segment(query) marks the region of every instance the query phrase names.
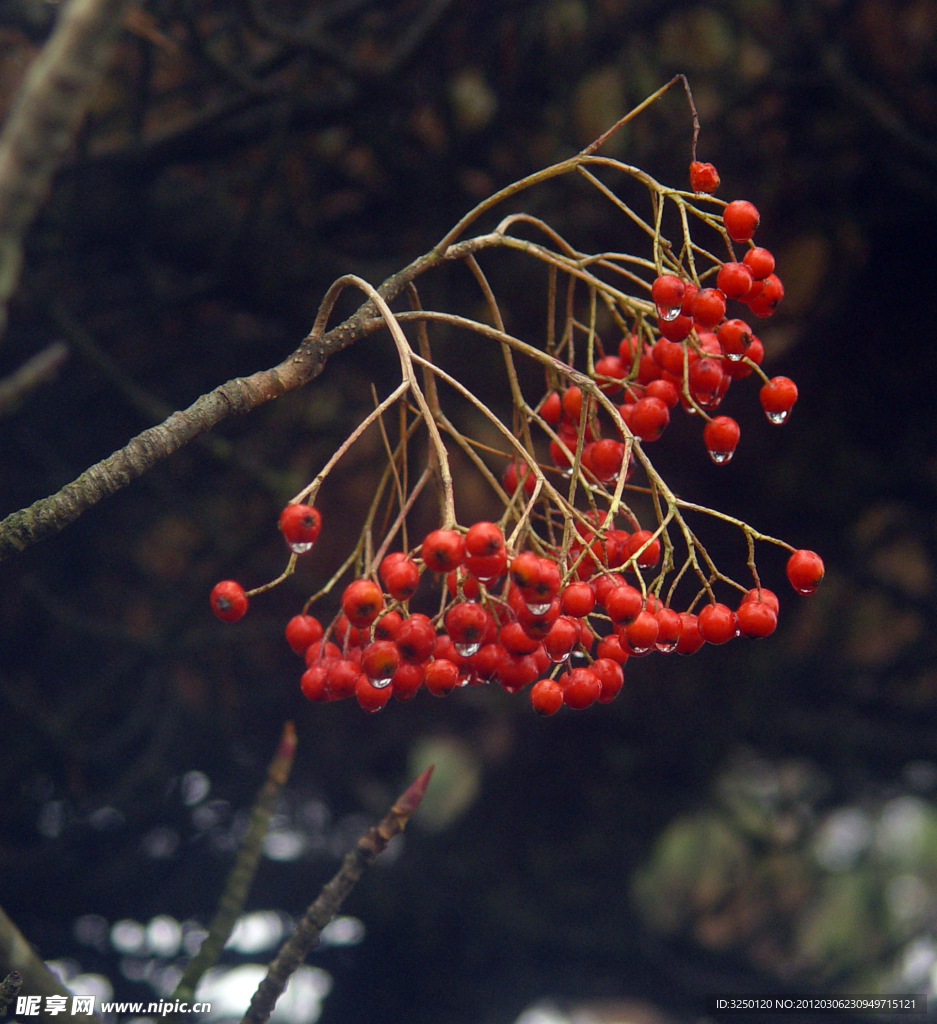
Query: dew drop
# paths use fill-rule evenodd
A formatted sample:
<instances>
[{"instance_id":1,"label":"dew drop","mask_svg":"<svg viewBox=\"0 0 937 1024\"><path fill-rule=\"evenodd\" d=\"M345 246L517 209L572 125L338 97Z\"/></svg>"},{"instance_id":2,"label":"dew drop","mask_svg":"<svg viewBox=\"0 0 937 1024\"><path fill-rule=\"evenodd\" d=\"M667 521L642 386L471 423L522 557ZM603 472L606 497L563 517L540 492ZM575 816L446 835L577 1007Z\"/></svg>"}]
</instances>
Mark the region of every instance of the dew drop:
<instances>
[{"instance_id":1,"label":"dew drop","mask_svg":"<svg viewBox=\"0 0 937 1024\"><path fill-rule=\"evenodd\" d=\"M530 613L536 616L542 615L549 611L552 602L540 603L532 603L528 602L526 605Z\"/></svg>"},{"instance_id":2,"label":"dew drop","mask_svg":"<svg viewBox=\"0 0 937 1024\"><path fill-rule=\"evenodd\" d=\"M644 655L652 651L656 648L656 644L640 647L630 643L629 644L634 654L639 656Z\"/></svg>"},{"instance_id":3,"label":"dew drop","mask_svg":"<svg viewBox=\"0 0 937 1024\"><path fill-rule=\"evenodd\" d=\"M471 643L455 643L454 646L459 655L463 657L471 657L480 649L481 645L479 642L473 642Z\"/></svg>"},{"instance_id":4,"label":"dew drop","mask_svg":"<svg viewBox=\"0 0 937 1024\"><path fill-rule=\"evenodd\" d=\"M734 453L731 450L730 452L709 450L709 454L711 459L715 464L720 465L727 463L731 460Z\"/></svg>"},{"instance_id":5,"label":"dew drop","mask_svg":"<svg viewBox=\"0 0 937 1024\"><path fill-rule=\"evenodd\" d=\"M781 410L783 411L771 412L767 412L766 415L770 422L777 425L783 424L787 419L789 415L789 410Z\"/></svg>"},{"instance_id":6,"label":"dew drop","mask_svg":"<svg viewBox=\"0 0 937 1024\"><path fill-rule=\"evenodd\" d=\"M388 676L375 678L370 679L370 683L374 688L381 689L385 688L392 683L392 676Z\"/></svg>"},{"instance_id":7,"label":"dew drop","mask_svg":"<svg viewBox=\"0 0 937 1024\"><path fill-rule=\"evenodd\" d=\"M560 654L556 656L550 654L550 659L552 663L557 664L561 664L565 662L570 658L571 652L567 651L567 652Z\"/></svg>"},{"instance_id":8,"label":"dew drop","mask_svg":"<svg viewBox=\"0 0 937 1024\"><path fill-rule=\"evenodd\" d=\"M671 322L679 316L681 312L681 306L677 306L672 308L658 307L658 314L661 320L667 322Z\"/></svg>"},{"instance_id":9,"label":"dew drop","mask_svg":"<svg viewBox=\"0 0 937 1024\"><path fill-rule=\"evenodd\" d=\"M313 542L296 542L289 544L291 551L296 554L302 554L308 552L313 546Z\"/></svg>"},{"instance_id":10,"label":"dew drop","mask_svg":"<svg viewBox=\"0 0 937 1024\"><path fill-rule=\"evenodd\" d=\"M677 641L670 641L672 642L658 643L655 645L657 650L662 653L673 653L677 647Z\"/></svg>"},{"instance_id":11,"label":"dew drop","mask_svg":"<svg viewBox=\"0 0 937 1024\"><path fill-rule=\"evenodd\" d=\"M739 362L743 357L743 355L738 353L725 353L726 359L733 362Z\"/></svg>"}]
</instances>

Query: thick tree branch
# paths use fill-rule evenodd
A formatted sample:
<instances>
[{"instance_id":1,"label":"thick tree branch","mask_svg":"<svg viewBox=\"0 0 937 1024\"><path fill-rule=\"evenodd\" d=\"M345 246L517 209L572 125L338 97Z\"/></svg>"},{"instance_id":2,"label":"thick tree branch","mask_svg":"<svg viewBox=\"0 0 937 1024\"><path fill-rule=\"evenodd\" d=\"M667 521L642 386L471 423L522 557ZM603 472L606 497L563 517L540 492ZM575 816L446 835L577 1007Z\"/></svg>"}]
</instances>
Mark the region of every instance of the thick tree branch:
<instances>
[{"instance_id":1,"label":"thick tree branch","mask_svg":"<svg viewBox=\"0 0 937 1024\"><path fill-rule=\"evenodd\" d=\"M47 196L53 176L61 164L87 110L89 101L114 48L129 0L71 0L60 15L53 34L29 70L0 137L0 334L5 326L7 302L17 286L21 267L24 236Z\"/></svg>"}]
</instances>

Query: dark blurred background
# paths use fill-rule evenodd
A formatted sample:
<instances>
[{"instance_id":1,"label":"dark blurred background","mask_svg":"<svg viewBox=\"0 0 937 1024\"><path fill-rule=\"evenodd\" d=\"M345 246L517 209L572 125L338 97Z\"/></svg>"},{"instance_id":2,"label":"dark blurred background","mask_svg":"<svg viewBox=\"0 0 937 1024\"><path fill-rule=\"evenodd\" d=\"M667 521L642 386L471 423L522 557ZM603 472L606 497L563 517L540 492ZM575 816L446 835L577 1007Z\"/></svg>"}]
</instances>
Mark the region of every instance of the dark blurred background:
<instances>
[{"instance_id":1,"label":"dark blurred background","mask_svg":"<svg viewBox=\"0 0 937 1024\"><path fill-rule=\"evenodd\" d=\"M116 64L28 242L27 264L0 352L0 377L58 338L70 348L59 377L0 422L3 515L54 491L154 422L225 380L276 364L301 341L331 280L352 271L376 284L433 245L465 211L498 187L575 152L678 71L689 76L702 124L698 156L719 166L722 199L750 198L763 214L757 241L775 251L788 295L762 332L768 373L794 377L802 397L783 430L765 422L751 381L736 385L723 409L742 423L743 443L730 466L710 466L690 432L665 436L652 454L677 492L824 555L828 577L813 600L789 593L780 554L765 552L762 579L783 597L778 633L684 658L632 659L616 703L540 720L525 698L483 688L389 706L381 713L304 702L281 628L348 551L381 464L377 445L341 464L320 499L329 536L288 583L254 602L245 621L227 628L210 617L206 596L215 580L232 576L254 586L278 574L285 558L275 516L370 407L370 383L391 384L397 359L383 340L366 341L337 356L314 383L215 431L229 447L192 444L49 540L0 565L0 902L45 958L108 978L120 999L169 992L190 933L209 918L284 719L295 718L301 746L247 909L300 915L355 837L430 759L439 766L426 813L351 895L346 910L359 923L313 957L331 979L320 1020L471 1024L547 1023L699 1019L703 994L721 991L926 991L937 977L937 675L934 654L937 364L929 264L937 222L937 4L928 0L727 0L709 3L605 0L337 2L156 0L131 10ZM692 130L684 96L674 89L621 133L614 155L684 188ZM0 103L8 106L56 11L35 0L0 3ZM613 221L597 197L570 182L530 194L528 206L589 251L609 246ZM535 342L543 335L543 301L493 259L486 264L506 301L508 329ZM425 285L437 309L478 304L468 273L447 272ZM479 387L488 355L453 343L445 362ZM242 944L225 963L265 962L271 949ZM486 515L484 498L468 496L470 514Z\"/></svg>"}]
</instances>

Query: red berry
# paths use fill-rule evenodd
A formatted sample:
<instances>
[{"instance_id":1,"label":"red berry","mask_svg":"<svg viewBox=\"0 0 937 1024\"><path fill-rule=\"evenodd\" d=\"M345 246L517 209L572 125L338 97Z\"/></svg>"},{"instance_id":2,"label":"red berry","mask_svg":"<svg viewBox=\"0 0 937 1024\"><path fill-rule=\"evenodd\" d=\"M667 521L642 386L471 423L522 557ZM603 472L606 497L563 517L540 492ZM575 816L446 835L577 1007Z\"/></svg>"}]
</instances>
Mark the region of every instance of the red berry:
<instances>
[{"instance_id":1,"label":"red berry","mask_svg":"<svg viewBox=\"0 0 937 1024\"><path fill-rule=\"evenodd\" d=\"M748 591L742 599L742 603L751 602L758 602L766 604L777 616L779 613L779 600L774 592L766 588L753 588Z\"/></svg>"},{"instance_id":2,"label":"red berry","mask_svg":"<svg viewBox=\"0 0 937 1024\"><path fill-rule=\"evenodd\" d=\"M735 361L726 360L723 367L724 373L732 379L738 379L746 377L752 373L752 368L747 361L749 360L756 365L763 363L764 349L760 339L752 334L751 341L743 359Z\"/></svg>"},{"instance_id":3,"label":"red berry","mask_svg":"<svg viewBox=\"0 0 937 1024\"><path fill-rule=\"evenodd\" d=\"M651 288L651 296L663 320L672 320L679 312L682 306L686 288L685 284L678 276L666 274L657 277L654 281Z\"/></svg>"},{"instance_id":4,"label":"red berry","mask_svg":"<svg viewBox=\"0 0 937 1024\"><path fill-rule=\"evenodd\" d=\"M510 463L506 468L502 476L502 484L510 496L517 490L520 480L524 490L528 495L532 495L536 484L536 479L535 475L526 462L521 460Z\"/></svg>"},{"instance_id":5,"label":"red berry","mask_svg":"<svg viewBox=\"0 0 937 1024\"><path fill-rule=\"evenodd\" d=\"M218 583L213 587L210 596L210 605L215 615L224 622L234 622L243 617L248 607L248 599L242 586L235 581L226 580Z\"/></svg>"},{"instance_id":6,"label":"red berry","mask_svg":"<svg viewBox=\"0 0 937 1024\"><path fill-rule=\"evenodd\" d=\"M361 668L374 685L379 688L389 685L400 663L400 653L395 643L387 640L380 640L369 644L362 650Z\"/></svg>"},{"instance_id":7,"label":"red berry","mask_svg":"<svg viewBox=\"0 0 937 1024\"><path fill-rule=\"evenodd\" d=\"M421 556L426 566L433 572L446 573L456 568L463 562L465 553L463 537L456 530L438 529L427 534L421 546Z\"/></svg>"},{"instance_id":8,"label":"red berry","mask_svg":"<svg viewBox=\"0 0 937 1024\"><path fill-rule=\"evenodd\" d=\"M601 693L601 683L597 675L589 668L579 667L564 676L565 682L563 689L564 702L573 709L583 709L589 706L597 700Z\"/></svg>"},{"instance_id":9,"label":"red berry","mask_svg":"<svg viewBox=\"0 0 937 1024\"><path fill-rule=\"evenodd\" d=\"M620 388L622 379L627 377L629 369L617 355L603 357L597 361L594 366L595 376L601 390L607 394L613 394ZM611 380L605 380L601 378L611 378Z\"/></svg>"},{"instance_id":10,"label":"red berry","mask_svg":"<svg viewBox=\"0 0 937 1024\"><path fill-rule=\"evenodd\" d=\"M616 659L605 657L600 657L595 660L590 667L599 680L601 689L597 700L602 703L608 703L616 697L622 688L624 678L621 663Z\"/></svg>"},{"instance_id":11,"label":"red berry","mask_svg":"<svg viewBox=\"0 0 937 1024\"><path fill-rule=\"evenodd\" d=\"M668 424L670 418L668 405L661 399L654 397L644 397L635 403L631 416L631 431L642 440L648 442L658 439Z\"/></svg>"},{"instance_id":12,"label":"red berry","mask_svg":"<svg viewBox=\"0 0 937 1024\"><path fill-rule=\"evenodd\" d=\"M547 666L541 668L532 654L518 657L509 657L502 665L498 674L498 679L503 689L510 693L516 693L534 681L537 677Z\"/></svg>"},{"instance_id":13,"label":"red berry","mask_svg":"<svg viewBox=\"0 0 937 1024\"><path fill-rule=\"evenodd\" d=\"M747 323L740 319L730 319L721 324L717 332L717 337L722 351L729 361L737 361L745 355L752 341L752 334L751 329Z\"/></svg>"},{"instance_id":14,"label":"red berry","mask_svg":"<svg viewBox=\"0 0 937 1024\"><path fill-rule=\"evenodd\" d=\"M373 636L375 640L395 640L399 628L404 620L398 611L391 611L385 613L378 618L373 626Z\"/></svg>"},{"instance_id":15,"label":"red berry","mask_svg":"<svg viewBox=\"0 0 937 1024\"><path fill-rule=\"evenodd\" d=\"M477 603L467 601L453 604L446 613L445 620L446 631L457 647L470 648L474 646L474 650L460 650L459 653L467 656L474 653L480 645L488 629L490 614L483 606Z\"/></svg>"},{"instance_id":16,"label":"red berry","mask_svg":"<svg viewBox=\"0 0 937 1024\"><path fill-rule=\"evenodd\" d=\"M652 539L652 532L644 530L640 530L633 533L626 547L626 557L630 558L637 554L636 565L642 568L652 568L659 562L661 553L661 545L659 537ZM636 553L643 548L640 554Z\"/></svg>"},{"instance_id":17,"label":"red berry","mask_svg":"<svg viewBox=\"0 0 937 1024\"><path fill-rule=\"evenodd\" d=\"M749 267L743 263L733 262L726 262L721 267L717 276L717 287L730 299L738 299L743 297L751 290L753 282L753 276Z\"/></svg>"},{"instance_id":18,"label":"red berry","mask_svg":"<svg viewBox=\"0 0 937 1024\"><path fill-rule=\"evenodd\" d=\"M784 287L779 277L771 273L765 280L763 286L756 295L746 300L753 314L761 318L766 318L772 315L784 296Z\"/></svg>"},{"instance_id":19,"label":"red berry","mask_svg":"<svg viewBox=\"0 0 937 1024\"><path fill-rule=\"evenodd\" d=\"M583 395L581 389L577 386L572 386L565 391L561 399L563 411L573 423L578 424L581 416L583 401Z\"/></svg>"},{"instance_id":20,"label":"red berry","mask_svg":"<svg viewBox=\"0 0 937 1024\"><path fill-rule=\"evenodd\" d=\"M285 637L291 649L298 655L303 655L311 644L321 639L324 633L322 625L316 617L309 615L299 614L290 619L285 628Z\"/></svg>"},{"instance_id":21,"label":"red berry","mask_svg":"<svg viewBox=\"0 0 937 1024\"><path fill-rule=\"evenodd\" d=\"M489 585L505 573L507 566L507 551L503 549L497 553L489 556L483 555L466 555L464 566L474 578Z\"/></svg>"},{"instance_id":22,"label":"red berry","mask_svg":"<svg viewBox=\"0 0 937 1024\"><path fill-rule=\"evenodd\" d=\"M360 629L366 629L377 617L384 605L382 592L379 586L371 580L359 579L348 584L343 593L341 601L342 610L352 625Z\"/></svg>"},{"instance_id":23,"label":"red berry","mask_svg":"<svg viewBox=\"0 0 937 1024\"><path fill-rule=\"evenodd\" d=\"M775 424L780 424L786 421L793 406L797 402L798 392L796 384L787 377L778 376L773 378L760 389L759 397L763 408L769 421Z\"/></svg>"},{"instance_id":24,"label":"red berry","mask_svg":"<svg viewBox=\"0 0 937 1024\"><path fill-rule=\"evenodd\" d=\"M427 660L434 651L436 639L436 631L429 619L424 615L417 613L401 623L396 635L395 642L404 661L418 664Z\"/></svg>"},{"instance_id":25,"label":"red berry","mask_svg":"<svg viewBox=\"0 0 937 1024\"><path fill-rule=\"evenodd\" d=\"M657 327L661 336L672 342L678 343L687 338L693 328L693 320L691 316L681 314L669 320L659 316L657 323ZM658 372L655 376L660 376Z\"/></svg>"},{"instance_id":26,"label":"red berry","mask_svg":"<svg viewBox=\"0 0 937 1024\"><path fill-rule=\"evenodd\" d=\"M768 636L777 628L777 614L766 602L750 601L743 600L736 612L737 622L741 635L750 638L762 638Z\"/></svg>"},{"instance_id":27,"label":"red berry","mask_svg":"<svg viewBox=\"0 0 937 1024\"><path fill-rule=\"evenodd\" d=\"M494 522L480 521L471 526L466 533L464 540L466 554L477 556L490 556L498 554L504 550L505 542L502 531Z\"/></svg>"},{"instance_id":28,"label":"red berry","mask_svg":"<svg viewBox=\"0 0 937 1024\"><path fill-rule=\"evenodd\" d=\"M452 662L444 659L431 661L425 668L423 680L428 690L435 696L445 696L458 686L460 681L460 672L458 666Z\"/></svg>"},{"instance_id":29,"label":"red berry","mask_svg":"<svg viewBox=\"0 0 937 1024\"><path fill-rule=\"evenodd\" d=\"M389 595L394 599L400 601L405 601L412 597L419 585L420 573L419 568L415 561L401 553L395 553L383 558L379 570L380 577Z\"/></svg>"},{"instance_id":30,"label":"red berry","mask_svg":"<svg viewBox=\"0 0 937 1024\"><path fill-rule=\"evenodd\" d=\"M668 607L660 607L655 614L658 622L658 634L656 644L658 650L664 653L669 653L675 650L682 632L683 625L680 614Z\"/></svg>"},{"instance_id":31,"label":"red berry","mask_svg":"<svg viewBox=\"0 0 937 1024\"><path fill-rule=\"evenodd\" d=\"M640 590L628 584L624 584L615 588L607 595L604 604L612 623L617 626L624 626L634 621L642 611L644 604L644 600Z\"/></svg>"},{"instance_id":32,"label":"red berry","mask_svg":"<svg viewBox=\"0 0 937 1024\"><path fill-rule=\"evenodd\" d=\"M563 590L560 596L561 602L561 611L565 614L578 618L582 618L590 614L595 607L596 599L595 590L590 583L582 581L575 581L568 584Z\"/></svg>"},{"instance_id":33,"label":"red berry","mask_svg":"<svg viewBox=\"0 0 937 1024\"><path fill-rule=\"evenodd\" d=\"M693 319L698 326L709 329L716 326L725 316L727 294L720 290L720 288L708 288L700 290L695 296L692 303L691 311Z\"/></svg>"},{"instance_id":34,"label":"red berry","mask_svg":"<svg viewBox=\"0 0 937 1024\"><path fill-rule=\"evenodd\" d=\"M746 252L743 258L743 263L751 270L754 281L762 281L775 270L775 259L773 255L767 248L753 247Z\"/></svg>"},{"instance_id":35,"label":"red berry","mask_svg":"<svg viewBox=\"0 0 937 1024\"><path fill-rule=\"evenodd\" d=\"M716 191L720 183L720 177L714 165L710 163L692 161L689 167L689 178L692 191L704 194L710 194Z\"/></svg>"},{"instance_id":36,"label":"red berry","mask_svg":"<svg viewBox=\"0 0 937 1024\"><path fill-rule=\"evenodd\" d=\"M642 654L651 650L656 644L659 632L657 617L646 609L641 611L633 621L623 629L629 645L636 654Z\"/></svg>"},{"instance_id":37,"label":"red berry","mask_svg":"<svg viewBox=\"0 0 937 1024\"><path fill-rule=\"evenodd\" d=\"M306 552L312 547L319 535L321 528L321 515L317 509L311 506L299 503L287 505L280 514L278 525L282 535L293 552L299 554Z\"/></svg>"},{"instance_id":38,"label":"red berry","mask_svg":"<svg viewBox=\"0 0 937 1024\"><path fill-rule=\"evenodd\" d=\"M707 357L694 360L688 370L688 386L691 393L700 406L707 408L715 401L723 384L724 373L722 368L721 361Z\"/></svg>"},{"instance_id":39,"label":"red berry","mask_svg":"<svg viewBox=\"0 0 937 1024\"><path fill-rule=\"evenodd\" d=\"M736 421L730 417L719 415L706 424L703 433L704 442L712 460L715 464L724 464L731 460L737 446L740 436L740 430Z\"/></svg>"},{"instance_id":40,"label":"red berry","mask_svg":"<svg viewBox=\"0 0 937 1024\"><path fill-rule=\"evenodd\" d=\"M597 659L610 659L623 666L627 662L629 655L622 647L619 639L616 634L610 634L599 641L596 650Z\"/></svg>"},{"instance_id":41,"label":"red berry","mask_svg":"<svg viewBox=\"0 0 937 1024\"><path fill-rule=\"evenodd\" d=\"M375 712L384 707L389 700L393 692L389 677L386 684L382 686L376 686L364 673L360 673L355 683L355 695L360 706L368 712Z\"/></svg>"},{"instance_id":42,"label":"red berry","mask_svg":"<svg viewBox=\"0 0 937 1024\"><path fill-rule=\"evenodd\" d=\"M483 645L473 658L476 673L481 680L489 680L497 676L500 670L510 657L506 649L499 643L490 642Z\"/></svg>"},{"instance_id":43,"label":"red berry","mask_svg":"<svg viewBox=\"0 0 937 1024\"><path fill-rule=\"evenodd\" d=\"M304 659L307 667L311 667L315 664L325 661L333 660L341 657L341 651L339 647L330 641L323 645L321 641L316 641L308 647L304 655Z\"/></svg>"},{"instance_id":44,"label":"red berry","mask_svg":"<svg viewBox=\"0 0 937 1024\"><path fill-rule=\"evenodd\" d=\"M304 696L311 701L321 701L327 699L326 690L326 682L328 674L328 662L319 662L306 669L300 680L300 685Z\"/></svg>"},{"instance_id":45,"label":"red berry","mask_svg":"<svg viewBox=\"0 0 937 1024\"><path fill-rule=\"evenodd\" d=\"M355 693L358 677L362 674L359 665L347 658L340 658L329 661L326 682L326 697L330 700L344 699Z\"/></svg>"},{"instance_id":46,"label":"red berry","mask_svg":"<svg viewBox=\"0 0 937 1024\"><path fill-rule=\"evenodd\" d=\"M540 414L547 423L554 427L560 423L563 411L561 397L555 390L545 397L540 409Z\"/></svg>"},{"instance_id":47,"label":"red berry","mask_svg":"<svg viewBox=\"0 0 937 1024\"><path fill-rule=\"evenodd\" d=\"M533 686L530 693L531 703L535 711L542 715L547 716L554 714L563 703L563 689L557 682L551 679L540 679Z\"/></svg>"},{"instance_id":48,"label":"red berry","mask_svg":"<svg viewBox=\"0 0 937 1024\"><path fill-rule=\"evenodd\" d=\"M807 595L816 591L823 578L825 572L823 560L813 551L801 549L795 551L789 558L786 569L788 578L793 588L799 593Z\"/></svg>"},{"instance_id":49,"label":"red berry","mask_svg":"<svg viewBox=\"0 0 937 1024\"><path fill-rule=\"evenodd\" d=\"M608 438L594 442L592 446L592 470L597 479L604 484L616 480L621 471L625 452L625 447L622 442Z\"/></svg>"},{"instance_id":50,"label":"red berry","mask_svg":"<svg viewBox=\"0 0 937 1024\"><path fill-rule=\"evenodd\" d=\"M391 688L395 697L401 701L410 699L416 694L423 682L424 674L424 669L422 665L405 662L401 662L391 679Z\"/></svg>"},{"instance_id":51,"label":"red berry","mask_svg":"<svg viewBox=\"0 0 937 1024\"><path fill-rule=\"evenodd\" d=\"M569 617L561 616L556 619L543 639L543 646L551 662L558 663L566 660L580 639L580 629L578 620Z\"/></svg>"},{"instance_id":52,"label":"red berry","mask_svg":"<svg viewBox=\"0 0 937 1024\"><path fill-rule=\"evenodd\" d=\"M726 230L732 240L736 242L748 241L752 236L757 228L760 220L759 212L753 204L744 200L736 200L728 204L723 211L723 219Z\"/></svg>"},{"instance_id":53,"label":"red berry","mask_svg":"<svg viewBox=\"0 0 937 1024\"><path fill-rule=\"evenodd\" d=\"M689 655L695 653L704 645L705 641L698 628L698 616L691 613L681 613L681 631L676 650L677 654Z\"/></svg>"},{"instance_id":54,"label":"red berry","mask_svg":"<svg viewBox=\"0 0 937 1024\"><path fill-rule=\"evenodd\" d=\"M702 608L698 615L698 630L704 640L715 645L723 644L737 635L737 623L734 611L722 603L712 603Z\"/></svg>"},{"instance_id":55,"label":"red berry","mask_svg":"<svg viewBox=\"0 0 937 1024\"><path fill-rule=\"evenodd\" d=\"M659 398L670 409L674 408L679 402L679 392L675 384L668 380L659 379L649 383L645 391L645 397L650 398ZM682 347L680 350L681 368L682 370Z\"/></svg>"}]
</instances>

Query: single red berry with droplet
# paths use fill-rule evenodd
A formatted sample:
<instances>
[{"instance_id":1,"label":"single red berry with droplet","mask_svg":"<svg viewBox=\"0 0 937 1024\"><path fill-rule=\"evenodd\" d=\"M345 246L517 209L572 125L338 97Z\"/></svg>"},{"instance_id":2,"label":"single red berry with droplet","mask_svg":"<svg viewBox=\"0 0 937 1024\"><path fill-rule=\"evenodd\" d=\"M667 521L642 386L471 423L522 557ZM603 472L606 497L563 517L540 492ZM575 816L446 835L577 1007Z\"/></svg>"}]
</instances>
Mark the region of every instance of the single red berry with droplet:
<instances>
[{"instance_id":1,"label":"single red berry with droplet","mask_svg":"<svg viewBox=\"0 0 937 1024\"><path fill-rule=\"evenodd\" d=\"M806 595L814 593L822 581L825 571L824 564L819 555L809 550L801 549L793 552L788 561L786 569L788 578L793 588L799 593Z\"/></svg>"},{"instance_id":2,"label":"single red berry with droplet","mask_svg":"<svg viewBox=\"0 0 937 1024\"><path fill-rule=\"evenodd\" d=\"M578 667L561 677L566 680L563 690L564 703L574 709L583 709L594 703L601 694L601 683L598 677L590 668Z\"/></svg>"},{"instance_id":3,"label":"single red berry with droplet","mask_svg":"<svg viewBox=\"0 0 937 1024\"><path fill-rule=\"evenodd\" d=\"M759 399L769 421L775 424L780 424L786 421L793 406L796 402L798 397L798 390L796 384L787 377L779 376L773 378L759 390Z\"/></svg>"},{"instance_id":4,"label":"single red berry with droplet","mask_svg":"<svg viewBox=\"0 0 937 1024\"><path fill-rule=\"evenodd\" d=\"M288 545L294 553L299 554L309 551L317 539L321 529L321 515L315 507L303 504L296 503L285 506L280 515L278 525L283 536Z\"/></svg>"},{"instance_id":5,"label":"single red berry with droplet","mask_svg":"<svg viewBox=\"0 0 937 1024\"><path fill-rule=\"evenodd\" d=\"M711 459L717 465L724 464L731 460L739 441L740 435L740 428L735 420L727 416L718 416L706 424L703 433L704 442Z\"/></svg>"},{"instance_id":6,"label":"single red berry with droplet","mask_svg":"<svg viewBox=\"0 0 937 1024\"><path fill-rule=\"evenodd\" d=\"M563 703L563 689L554 679L540 679L533 686L530 693L531 704L536 712L542 715L547 716L555 714Z\"/></svg>"},{"instance_id":7,"label":"single red berry with droplet","mask_svg":"<svg viewBox=\"0 0 937 1024\"><path fill-rule=\"evenodd\" d=\"M698 630L703 639L711 644L718 645L725 643L736 636L737 624L735 612L726 605L719 603L712 603L702 608L697 617Z\"/></svg>"},{"instance_id":8,"label":"single red berry with droplet","mask_svg":"<svg viewBox=\"0 0 937 1024\"><path fill-rule=\"evenodd\" d=\"M633 433L643 441L648 442L658 439L668 425L670 418L668 405L659 397L645 396L635 403L631 413L631 419L630 426Z\"/></svg>"},{"instance_id":9,"label":"single red berry with droplet","mask_svg":"<svg viewBox=\"0 0 937 1024\"><path fill-rule=\"evenodd\" d=\"M210 605L215 615L224 622L234 622L243 617L248 607L248 599L242 586L234 580L226 580L218 583L212 589L210 596Z\"/></svg>"},{"instance_id":10,"label":"single red berry with droplet","mask_svg":"<svg viewBox=\"0 0 937 1024\"><path fill-rule=\"evenodd\" d=\"M766 601L743 600L736 612L737 623L741 635L750 638L763 638L773 633L777 625L777 614Z\"/></svg>"}]
</instances>

